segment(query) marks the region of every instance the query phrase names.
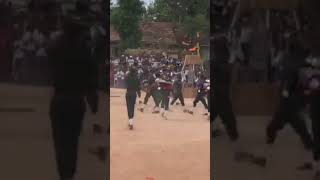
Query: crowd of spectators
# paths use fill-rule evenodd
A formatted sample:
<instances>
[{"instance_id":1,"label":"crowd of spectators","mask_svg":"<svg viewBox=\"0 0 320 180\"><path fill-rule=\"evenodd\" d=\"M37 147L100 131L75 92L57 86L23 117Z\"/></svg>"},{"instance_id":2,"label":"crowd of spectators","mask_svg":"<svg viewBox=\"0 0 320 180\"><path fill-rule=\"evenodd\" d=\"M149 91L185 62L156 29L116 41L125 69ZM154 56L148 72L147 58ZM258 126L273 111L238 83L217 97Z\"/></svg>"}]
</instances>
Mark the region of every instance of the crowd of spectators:
<instances>
[{"instance_id":1,"label":"crowd of spectators","mask_svg":"<svg viewBox=\"0 0 320 180\"><path fill-rule=\"evenodd\" d=\"M289 39L294 36L302 36L308 25L307 24L306 18L299 9L267 9L263 8L247 9L238 7L240 1L234 0L218 0L213 2L213 8L212 12L216 20L214 24L213 31L220 32L224 32L229 39L230 61L235 67L235 80L239 82L259 82L270 83L275 82L279 79L278 72L282 68L281 65L280 60L284 53L288 50Z\"/></svg>"},{"instance_id":2,"label":"crowd of spectators","mask_svg":"<svg viewBox=\"0 0 320 180\"><path fill-rule=\"evenodd\" d=\"M184 60L169 57L152 55L144 56L130 56L122 55L121 57L112 59L111 62L111 80L110 78L111 87L124 88L125 84L124 79L125 81L125 76L128 71L130 66L136 66L138 70L140 80L143 86L143 82L146 81L150 73L152 74L163 73L164 71L169 72L171 79L174 80L178 75L181 76L185 87L195 87L197 81L200 77L200 75L205 73L202 65L184 65Z\"/></svg>"},{"instance_id":3,"label":"crowd of spectators","mask_svg":"<svg viewBox=\"0 0 320 180\"><path fill-rule=\"evenodd\" d=\"M24 4L13 4L10 2L5 0L0 3L0 47L0 62L1 72L0 77L2 81L34 82L47 83L49 78L48 59L48 50L50 43L56 39L62 31L62 26L63 22L75 8L71 8L67 9L63 3L59 3L55 1L46 1L32 0ZM95 3L95 9L90 11L91 24L89 24L90 33L94 42L91 49L97 48L97 41L99 41L106 47L105 39L106 33L104 25L107 21L104 17L101 7L97 6ZM103 50L99 49L99 51L107 52L105 47Z\"/></svg>"}]
</instances>

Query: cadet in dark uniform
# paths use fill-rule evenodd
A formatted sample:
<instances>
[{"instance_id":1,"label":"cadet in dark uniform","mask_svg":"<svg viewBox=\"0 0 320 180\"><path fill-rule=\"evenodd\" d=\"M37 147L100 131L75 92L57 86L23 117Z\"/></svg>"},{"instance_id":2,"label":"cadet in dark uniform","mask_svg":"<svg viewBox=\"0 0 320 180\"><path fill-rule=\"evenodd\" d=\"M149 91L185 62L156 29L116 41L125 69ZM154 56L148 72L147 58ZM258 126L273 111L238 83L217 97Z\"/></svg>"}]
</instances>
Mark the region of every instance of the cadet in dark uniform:
<instances>
[{"instance_id":1,"label":"cadet in dark uniform","mask_svg":"<svg viewBox=\"0 0 320 180\"><path fill-rule=\"evenodd\" d=\"M171 105L173 105L176 101L177 100L179 99L180 102L183 107L185 106L184 99L182 91L182 79L181 74L178 74L176 79L173 84L173 100L171 101Z\"/></svg>"},{"instance_id":2,"label":"cadet in dark uniform","mask_svg":"<svg viewBox=\"0 0 320 180\"><path fill-rule=\"evenodd\" d=\"M161 96L160 104L161 102L161 116L165 119L167 119L167 115L166 117L167 112L169 109L169 99L170 93L172 90L172 84L169 78L169 75L164 72L162 76L164 78L157 78L156 81L159 84Z\"/></svg>"},{"instance_id":3,"label":"cadet in dark uniform","mask_svg":"<svg viewBox=\"0 0 320 180\"><path fill-rule=\"evenodd\" d=\"M141 97L140 84L138 77L138 75L136 69L133 67L131 67L127 75L125 80L126 82L126 88L127 90L126 95L126 99L127 109L129 121L129 127L131 130L133 129L134 113L136 101L137 94L139 98Z\"/></svg>"},{"instance_id":4,"label":"cadet in dark uniform","mask_svg":"<svg viewBox=\"0 0 320 180\"><path fill-rule=\"evenodd\" d=\"M230 96L230 72L228 62L230 54L228 47L228 41L225 35L221 33L216 35L212 41L212 54L214 59L213 64L213 76L214 80L213 91L213 101L212 124L219 115L222 120L230 139L233 141L237 140L239 136L235 116L232 107Z\"/></svg>"},{"instance_id":5,"label":"cadet in dark uniform","mask_svg":"<svg viewBox=\"0 0 320 180\"><path fill-rule=\"evenodd\" d=\"M287 54L284 59L284 68L282 74L280 91L281 91L280 103L272 119L269 123L266 130L266 134L267 138L266 141L267 145L272 145L275 141L278 133L286 124L290 124L295 131L301 139L304 146L307 151L311 151L313 147L313 144L311 136L308 131L306 125L305 120L301 117L301 113L304 107L304 96L299 84L299 71L303 64L304 60L306 56L301 45L299 41L292 39L289 45L289 49ZM266 166L266 159L262 157L257 161L258 165Z\"/></svg>"},{"instance_id":6,"label":"cadet in dark uniform","mask_svg":"<svg viewBox=\"0 0 320 180\"><path fill-rule=\"evenodd\" d=\"M308 74L308 75L304 83L304 91L307 100L310 105L309 113L311 121L312 121L312 131L314 147L313 148L313 158L312 163L308 161L308 162L298 168L300 170L310 170L314 169L315 171L315 178L318 179L320 178L320 125L319 121L320 117L319 106L320 108L320 80L319 59L314 58L315 62L310 62L311 67L310 65L308 69L307 68Z\"/></svg>"},{"instance_id":7,"label":"cadet in dark uniform","mask_svg":"<svg viewBox=\"0 0 320 180\"><path fill-rule=\"evenodd\" d=\"M155 103L155 107L153 112L155 113L157 107L158 109L159 107L159 97L158 88L157 90L158 86L156 82L155 83L156 75L151 72L149 75L148 81L148 85L146 94L144 100L143 107L140 109L142 113L144 109L144 108L148 101L151 96L152 96L153 99Z\"/></svg>"},{"instance_id":8,"label":"cadet in dark uniform","mask_svg":"<svg viewBox=\"0 0 320 180\"><path fill-rule=\"evenodd\" d=\"M204 75L201 75L197 83L197 87L198 87L197 91L197 95L194 101L193 102L193 109L194 109L199 101L204 105L205 109L208 109L208 106L205 99L207 94L207 90L205 85L206 81L205 83L206 77L205 79ZM193 110L189 113L193 114L194 110Z\"/></svg>"},{"instance_id":9,"label":"cadet in dark uniform","mask_svg":"<svg viewBox=\"0 0 320 180\"><path fill-rule=\"evenodd\" d=\"M210 94L210 81L211 80L207 79L205 85L204 83L205 86L207 99L208 105L208 110L207 108L208 111L208 115L207 113L208 117L208 120L210 120L210 97L211 99Z\"/></svg>"},{"instance_id":10,"label":"cadet in dark uniform","mask_svg":"<svg viewBox=\"0 0 320 180\"><path fill-rule=\"evenodd\" d=\"M61 180L73 179L77 168L77 159L79 138L86 109L85 98L89 99L91 111L96 114L98 110L97 93L97 66L94 61L91 60L91 53L86 34L88 29L83 25L71 20L64 23L64 34L55 42L53 46L49 48L49 52L50 66L52 73L54 92L50 106L50 117L54 143L55 152L59 175Z\"/></svg>"},{"instance_id":11,"label":"cadet in dark uniform","mask_svg":"<svg viewBox=\"0 0 320 180\"><path fill-rule=\"evenodd\" d=\"M318 72L311 77L308 84L309 84L310 92L309 91L310 101L310 117L312 121L312 131L314 143L314 148L313 155L314 165L316 178L320 179L320 113L319 109L320 105L320 72L318 68Z\"/></svg>"},{"instance_id":12,"label":"cadet in dark uniform","mask_svg":"<svg viewBox=\"0 0 320 180\"><path fill-rule=\"evenodd\" d=\"M225 34L222 32L220 33L216 33L211 42L211 53L210 53L213 57L213 72L212 74L214 79L213 92L213 110L212 114L211 123L215 123L214 122L219 115L221 120L232 143L232 149L234 152L234 157L236 161L241 160L247 160L252 158L252 154L247 152L243 151L243 146L239 140L239 135L236 118L232 106L232 102L230 98L230 81L231 83L230 74L230 67L228 62L229 58L228 40ZM212 138L214 134L212 130L211 134Z\"/></svg>"}]
</instances>

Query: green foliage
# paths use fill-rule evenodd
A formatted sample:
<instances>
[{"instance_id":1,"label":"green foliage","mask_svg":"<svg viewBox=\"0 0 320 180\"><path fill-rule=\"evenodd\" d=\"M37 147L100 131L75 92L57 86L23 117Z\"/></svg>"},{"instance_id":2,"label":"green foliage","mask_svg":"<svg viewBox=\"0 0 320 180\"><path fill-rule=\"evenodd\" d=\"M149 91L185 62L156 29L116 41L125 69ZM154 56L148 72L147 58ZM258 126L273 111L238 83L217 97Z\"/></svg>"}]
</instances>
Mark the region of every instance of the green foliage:
<instances>
[{"instance_id":1,"label":"green foliage","mask_svg":"<svg viewBox=\"0 0 320 180\"><path fill-rule=\"evenodd\" d=\"M149 6L146 15L146 19L149 20L158 21L173 22L179 24L187 35L195 36L197 31L203 34L209 34L209 12L210 14L209 5L209 0L174 0L176 1L168 0L156 0L153 4Z\"/></svg>"},{"instance_id":2,"label":"green foliage","mask_svg":"<svg viewBox=\"0 0 320 180\"><path fill-rule=\"evenodd\" d=\"M143 2L140 0L118 0L118 2L117 7L113 7L111 10L111 23L119 33L121 40L121 47L124 49L131 48L135 48L139 47L141 39L142 39L142 35L140 31L139 24L143 14L145 13L145 10L143 6Z\"/></svg>"},{"instance_id":3,"label":"green foliage","mask_svg":"<svg viewBox=\"0 0 320 180\"><path fill-rule=\"evenodd\" d=\"M168 0L156 0L154 3L149 6L147 11L146 14L146 20L161 22L174 22L175 20L175 18L171 11L172 11L171 8L167 2L166 1Z\"/></svg>"},{"instance_id":4,"label":"green foliage","mask_svg":"<svg viewBox=\"0 0 320 180\"><path fill-rule=\"evenodd\" d=\"M186 17L184 22L182 26L183 30L183 32L186 32L188 36L193 37L195 37L198 31L204 35L208 35L210 30L209 27L210 25L208 19L204 16L206 15L199 14L195 16L188 16Z\"/></svg>"}]
</instances>

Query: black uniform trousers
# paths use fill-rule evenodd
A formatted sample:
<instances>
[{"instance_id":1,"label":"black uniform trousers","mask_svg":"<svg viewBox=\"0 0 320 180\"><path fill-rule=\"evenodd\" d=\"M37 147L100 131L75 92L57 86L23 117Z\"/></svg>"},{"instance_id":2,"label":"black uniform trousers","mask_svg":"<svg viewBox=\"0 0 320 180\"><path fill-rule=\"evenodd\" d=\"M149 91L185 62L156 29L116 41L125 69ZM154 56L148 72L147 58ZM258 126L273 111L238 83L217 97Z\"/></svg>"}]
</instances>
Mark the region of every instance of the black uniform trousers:
<instances>
[{"instance_id":1,"label":"black uniform trousers","mask_svg":"<svg viewBox=\"0 0 320 180\"><path fill-rule=\"evenodd\" d=\"M159 107L159 99L158 90L154 89L156 90L152 90L147 92L145 98L144 97L144 102L145 106L147 104L150 97L152 96L153 99L155 103L156 108L157 107Z\"/></svg>"},{"instance_id":2,"label":"black uniform trousers","mask_svg":"<svg viewBox=\"0 0 320 180\"><path fill-rule=\"evenodd\" d=\"M83 96L71 95L56 95L51 99L50 111L50 115L51 125L53 136L54 146L58 171L61 178L72 178L76 172L77 166L78 147L79 139L81 133L83 121L86 109L85 101Z\"/></svg>"},{"instance_id":3,"label":"black uniform trousers","mask_svg":"<svg viewBox=\"0 0 320 180\"><path fill-rule=\"evenodd\" d=\"M320 105L320 96L318 95L313 95L310 100L310 117L312 121L312 131L314 143L314 160L319 161L320 159L320 113L319 109Z\"/></svg>"},{"instance_id":4,"label":"black uniform trousers","mask_svg":"<svg viewBox=\"0 0 320 180\"><path fill-rule=\"evenodd\" d=\"M127 91L126 96L126 102L127 106L128 118L131 119L134 117L134 111L135 107L136 99L137 96L136 91Z\"/></svg>"},{"instance_id":5,"label":"black uniform trousers","mask_svg":"<svg viewBox=\"0 0 320 180\"><path fill-rule=\"evenodd\" d=\"M185 106L183 94L181 91L177 93L174 93L173 99L171 103L172 106L179 98L180 103L181 101L182 106Z\"/></svg>"},{"instance_id":6,"label":"black uniform trousers","mask_svg":"<svg viewBox=\"0 0 320 180\"><path fill-rule=\"evenodd\" d=\"M302 142L306 149L310 150L313 148L311 135L309 133L307 129L306 124L303 118L301 117L300 112L301 112L303 107L298 97L289 97L287 98L281 97L280 103L272 119L269 123L266 130L267 140L267 144L272 144L274 143L277 136L278 131L280 131L286 124L290 124L291 126L300 137L302 141Z\"/></svg>"},{"instance_id":7,"label":"black uniform trousers","mask_svg":"<svg viewBox=\"0 0 320 180\"><path fill-rule=\"evenodd\" d=\"M224 92L225 93L219 93L215 92L213 99L213 111L211 119L212 123L215 121L218 116L221 118L222 122L224 125L228 135L231 141L236 141L239 137L238 129L237 126L237 122L233 111L232 104L231 100L228 94Z\"/></svg>"},{"instance_id":8,"label":"black uniform trousers","mask_svg":"<svg viewBox=\"0 0 320 180\"><path fill-rule=\"evenodd\" d=\"M161 96L161 101L160 99L161 107L162 108L166 109L164 110L169 110L169 100L170 92L171 91L162 89L160 90Z\"/></svg>"},{"instance_id":9,"label":"black uniform trousers","mask_svg":"<svg viewBox=\"0 0 320 180\"><path fill-rule=\"evenodd\" d=\"M193 103L193 107L197 107L196 106L199 101L204 105L207 110L208 108L208 106L205 99L206 95L206 93L200 93L202 92L198 93L197 94L197 95Z\"/></svg>"}]
</instances>

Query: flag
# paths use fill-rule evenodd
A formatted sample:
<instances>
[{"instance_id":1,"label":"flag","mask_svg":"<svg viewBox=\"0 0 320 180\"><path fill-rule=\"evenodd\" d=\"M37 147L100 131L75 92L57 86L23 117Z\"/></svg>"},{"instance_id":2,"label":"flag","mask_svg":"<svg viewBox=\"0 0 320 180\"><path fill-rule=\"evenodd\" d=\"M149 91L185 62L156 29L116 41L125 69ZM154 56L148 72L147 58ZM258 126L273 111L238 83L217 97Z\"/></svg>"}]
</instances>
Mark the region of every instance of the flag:
<instances>
[{"instance_id":1,"label":"flag","mask_svg":"<svg viewBox=\"0 0 320 180\"><path fill-rule=\"evenodd\" d=\"M190 48L189 51L192 52L193 52L197 51L198 47L192 47L194 48Z\"/></svg>"}]
</instances>

